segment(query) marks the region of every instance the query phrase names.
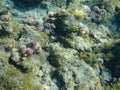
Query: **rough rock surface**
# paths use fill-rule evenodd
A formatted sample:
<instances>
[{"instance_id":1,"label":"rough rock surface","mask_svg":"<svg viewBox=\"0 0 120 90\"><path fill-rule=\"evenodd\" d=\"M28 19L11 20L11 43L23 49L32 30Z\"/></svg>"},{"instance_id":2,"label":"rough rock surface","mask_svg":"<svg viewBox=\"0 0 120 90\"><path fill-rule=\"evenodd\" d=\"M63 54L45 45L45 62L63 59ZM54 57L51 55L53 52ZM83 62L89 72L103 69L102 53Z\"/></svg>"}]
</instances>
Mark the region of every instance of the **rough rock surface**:
<instances>
[{"instance_id":1,"label":"rough rock surface","mask_svg":"<svg viewBox=\"0 0 120 90\"><path fill-rule=\"evenodd\" d=\"M22 2L19 0L0 0L0 90L112 90L120 90L119 82L120 72L119 74L120 64L119 58L120 50L119 48L120 44L120 36L119 23L117 23L119 20L119 13L118 13L120 9L118 5L120 1L116 0L99 0L81 0L22 0ZM106 86L110 84L112 86Z\"/></svg>"}]
</instances>

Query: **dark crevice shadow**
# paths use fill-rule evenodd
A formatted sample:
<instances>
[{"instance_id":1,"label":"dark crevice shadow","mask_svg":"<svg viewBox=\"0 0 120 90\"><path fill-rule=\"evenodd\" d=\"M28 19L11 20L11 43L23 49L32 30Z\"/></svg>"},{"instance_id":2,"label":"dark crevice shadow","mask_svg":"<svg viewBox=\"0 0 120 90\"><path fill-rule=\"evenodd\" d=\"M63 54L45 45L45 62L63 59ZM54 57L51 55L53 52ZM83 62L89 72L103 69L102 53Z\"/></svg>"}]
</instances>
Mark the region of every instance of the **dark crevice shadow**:
<instances>
[{"instance_id":1,"label":"dark crevice shadow","mask_svg":"<svg viewBox=\"0 0 120 90\"><path fill-rule=\"evenodd\" d=\"M14 9L18 10L22 12L28 11L36 8L37 7L41 8L42 9L47 9L39 2L26 2L23 0L11 0L14 4Z\"/></svg>"},{"instance_id":2,"label":"dark crevice shadow","mask_svg":"<svg viewBox=\"0 0 120 90\"><path fill-rule=\"evenodd\" d=\"M9 59L9 64L13 65L15 67L23 73L27 73L27 69L25 68L23 68L25 67L21 65L11 59L11 56Z\"/></svg>"},{"instance_id":3,"label":"dark crevice shadow","mask_svg":"<svg viewBox=\"0 0 120 90\"><path fill-rule=\"evenodd\" d=\"M106 54L111 52L112 53L112 57L108 60L110 61L105 62L106 64L105 65L111 72L112 77L119 78L120 76L120 70L119 72L120 68L120 41L118 42L111 47L110 49L106 49L106 51L104 48L104 53L106 53Z\"/></svg>"},{"instance_id":4,"label":"dark crevice shadow","mask_svg":"<svg viewBox=\"0 0 120 90\"><path fill-rule=\"evenodd\" d=\"M4 37L10 34L6 32L1 30L0 33L0 38Z\"/></svg>"},{"instance_id":5,"label":"dark crevice shadow","mask_svg":"<svg viewBox=\"0 0 120 90\"><path fill-rule=\"evenodd\" d=\"M64 79L63 81L63 76L60 74L59 69L56 69L51 75L52 80L53 79L56 79L56 85L61 89L59 90L64 90L61 88L64 88L65 84Z\"/></svg>"}]
</instances>

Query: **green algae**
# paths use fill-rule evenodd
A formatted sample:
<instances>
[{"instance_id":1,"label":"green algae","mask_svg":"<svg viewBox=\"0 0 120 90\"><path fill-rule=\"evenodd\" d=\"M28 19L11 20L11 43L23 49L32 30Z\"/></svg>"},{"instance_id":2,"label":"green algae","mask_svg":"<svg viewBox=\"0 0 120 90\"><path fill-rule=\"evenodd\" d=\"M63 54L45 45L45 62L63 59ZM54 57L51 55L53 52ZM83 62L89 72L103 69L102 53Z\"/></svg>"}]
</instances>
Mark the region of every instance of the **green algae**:
<instances>
[{"instance_id":1,"label":"green algae","mask_svg":"<svg viewBox=\"0 0 120 90\"><path fill-rule=\"evenodd\" d=\"M45 90L45 85L39 84L41 85L36 86L35 89L36 90Z\"/></svg>"},{"instance_id":2,"label":"green algae","mask_svg":"<svg viewBox=\"0 0 120 90\"><path fill-rule=\"evenodd\" d=\"M23 78L23 87L22 85L23 90L30 90L34 88L34 84L33 81L34 83L33 76L29 74L26 74Z\"/></svg>"},{"instance_id":3,"label":"green algae","mask_svg":"<svg viewBox=\"0 0 120 90\"><path fill-rule=\"evenodd\" d=\"M19 23L18 22L14 20L11 20L9 21L10 25L7 29L8 29L8 31L6 30L7 31L2 31L2 33L0 33L1 36L0 37L7 38L17 39L19 36L20 35L22 34L23 30Z\"/></svg>"},{"instance_id":4,"label":"green algae","mask_svg":"<svg viewBox=\"0 0 120 90\"><path fill-rule=\"evenodd\" d=\"M111 60L113 60L115 55L115 53L108 49L112 48L111 47L113 43L113 42L104 43L102 44L103 46L102 47L96 46L89 47L93 49L91 50L86 50L76 49L73 41L74 41L72 34L78 35L79 37L83 38L83 40L90 44L87 45L92 45L101 43L93 38L90 34L85 33L85 34L80 32L80 27L76 25L72 25L68 23L69 21L68 19L74 16L74 18L80 22L81 21L79 20L84 21L86 13L86 12L82 11L84 10L81 5L85 2L86 4L91 2L92 7L94 6L93 3L94 0L75 0L80 2L78 4L74 3L73 7L71 3L71 7L67 7L67 11L63 10L60 10L56 12L55 16L52 18L56 18L52 21L57 25L57 29L55 29L57 39L58 40L53 42L60 42L60 45L67 50L69 48L73 48L78 51L77 56L79 56L80 60L82 59L88 63L88 64L91 63L95 62L96 58L97 58L96 54L102 53L106 54L103 57L105 61L105 64L108 63L110 64ZM5 76L2 77L2 80L4 80L2 86L0 83L0 89L4 89L3 88L11 90L11 89L16 90L33 90L31 89L39 90L43 90L45 89L45 85L43 84L38 85L34 85L34 75L32 75L34 67L36 66L39 67L43 64L42 62L46 63L46 58L43 56L37 55L41 57L37 58L40 62L34 61L38 64L31 63L32 60L36 59L37 56L31 57L27 57L25 60L27 61L19 61L18 65L19 64L22 65L26 70L27 68L27 72L22 72L17 68L13 65L10 64L10 67L15 68L13 69L9 68L9 69ZM17 40L21 39L19 38L24 38L23 42L25 40L24 36L25 36L30 39L34 39L33 38L37 39L42 48L48 52L47 47L48 49L49 45L51 42L49 42L49 37L46 33L42 32L39 33L35 31L34 33L33 30L27 30L24 32L22 28L23 28L18 22L14 20L10 20L9 22L11 23L9 28L12 28L12 31L9 32L9 30L2 38L1 36L0 43L1 47L0 48L3 48L3 45L9 49L7 51L10 55L13 48L18 48L18 45ZM58 82L60 81L60 85L59 88L65 88L68 86L65 87L66 82L64 82L63 78L63 71L60 69L66 66L67 66L65 57L62 58L63 54L67 55L66 56L70 54L67 51L63 50L58 50L60 51L55 51L49 52L50 56L48 58L48 62L49 60L51 66L56 66L54 67L58 69L55 72L56 77L55 77ZM108 8L111 4L105 7L105 10L106 8L108 14L106 14L102 16L103 20L104 23L108 23L111 17L112 16L108 13L114 13L114 8ZM59 7L64 7L66 2L66 0L61 0L57 2L56 1L58 0L52 0L55 5ZM116 84L114 85L106 87L108 88L108 90L118 90L120 85ZM11 77L18 79L18 81L22 81L19 85L15 82L17 82L14 78L13 81L5 81ZM37 0L22 0L29 3L36 2L40 2L45 0ZM71 77L68 82L72 84L75 83L73 77ZM90 89L83 87L85 88L79 88L79 87L74 90L85 90ZM5 54L6 62L9 58L9 55L6 55L7 54L5 51L4 55ZM112 1L113 4L113 2L115 3L114 5L118 3L118 0ZM70 60L67 62L71 62L76 60ZM97 87L101 87L100 83ZM1 56L5 56L2 54L0 53ZM81 43L82 44L84 44L82 40ZM90 30L91 28L93 26L90 26ZM96 2L98 0L94 1ZM112 37L111 35L110 39ZM109 50L110 52L110 53L108 52ZM102 5L104 4L103 2ZM108 19L107 17L108 15ZM76 44L79 44L80 42L79 43ZM107 50L107 54L106 52Z\"/></svg>"},{"instance_id":5,"label":"green algae","mask_svg":"<svg viewBox=\"0 0 120 90\"><path fill-rule=\"evenodd\" d=\"M107 52L109 53L106 53L104 58L106 63L109 63L111 59L112 61L113 57L113 53L111 52Z\"/></svg>"},{"instance_id":6,"label":"green algae","mask_svg":"<svg viewBox=\"0 0 120 90\"><path fill-rule=\"evenodd\" d=\"M29 73L25 74L23 74L18 70L12 66L9 66L7 70L5 70L3 75L1 76L0 77L0 83L1 81L0 86L2 89L3 90L3 89L8 90L32 90L34 87L35 86L33 82L34 82L33 79L34 81L33 76L33 75ZM3 69L5 69L4 67Z\"/></svg>"},{"instance_id":7,"label":"green algae","mask_svg":"<svg viewBox=\"0 0 120 90\"><path fill-rule=\"evenodd\" d=\"M61 36L57 39L62 43L64 43L62 44L66 47L72 48L73 47L72 43L70 43L66 37L62 36Z\"/></svg>"},{"instance_id":8,"label":"green algae","mask_svg":"<svg viewBox=\"0 0 120 90\"><path fill-rule=\"evenodd\" d=\"M79 27L75 25L71 26L70 26L68 30L68 34L70 32L78 32L79 31Z\"/></svg>"},{"instance_id":9,"label":"green algae","mask_svg":"<svg viewBox=\"0 0 120 90\"><path fill-rule=\"evenodd\" d=\"M118 79L117 83L111 84L112 85L107 85L105 88L105 90L119 90L120 88L120 80Z\"/></svg>"},{"instance_id":10,"label":"green algae","mask_svg":"<svg viewBox=\"0 0 120 90\"><path fill-rule=\"evenodd\" d=\"M91 63L95 62L96 58L97 58L96 55L97 54L91 53L84 59L87 63Z\"/></svg>"},{"instance_id":11,"label":"green algae","mask_svg":"<svg viewBox=\"0 0 120 90\"><path fill-rule=\"evenodd\" d=\"M75 10L73 14L76 19L80 20L84 20L85 16L85 13L81 10Z\"/></svg>"}]
</instances>

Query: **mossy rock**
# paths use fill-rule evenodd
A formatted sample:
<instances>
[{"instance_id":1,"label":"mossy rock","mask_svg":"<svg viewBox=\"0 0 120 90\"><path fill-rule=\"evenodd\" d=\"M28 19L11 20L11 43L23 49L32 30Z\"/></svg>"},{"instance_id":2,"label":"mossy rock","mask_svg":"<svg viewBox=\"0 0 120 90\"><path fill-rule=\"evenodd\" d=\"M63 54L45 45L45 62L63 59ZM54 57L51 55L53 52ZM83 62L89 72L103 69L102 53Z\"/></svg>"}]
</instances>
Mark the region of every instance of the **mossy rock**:
<instances>
[{"instance_id":1,"label":"mossy rock","mask_svg":"<svg viewBox=\"0 0 120 90\"><path fill-rule=\"evenodd\" d=\"M76 25L72 25L72 27L71 25L67 31L68 33L71 32L78 32L79 31L79 27Z\"/></svg>"},{"instance_id":2,"label":"mossy rock","mask_svg":"<svg viewBox=\"0 0 120 90\"><path fill-rule=\"evenodd\" d=\"M6 27L4 31L3 29L0 33L0 37L3 38L9 38L16 39L23 33L23 29L22 28L18 22L14 20L11 20L7 23L10 25L6 26L4 27Z\"/></svg>"},{"instance_id":3,"label":"mossy rock","mask_svg":"<svg viewBox=\"0 0 120 90\"><path fill-rule=\"evenodd\" d=\"M96 54L92 53L90 53L89 56L85 55L88 57L85 58L85 62L90 63L96 62L95 61L97 57Z\"/></svg>"},{"instance_id":4,"label":"mossy rock","mask_svg":"<svg viewBox=\"0 0 120 90\"><path fill-rule=\"evenodd\" d=\"M14 66L7 63L7 64L4 65L4 67L0 67L0 72L1 70L0 77L0 89L3 90L33 90L34 88L35 87L36 87L35 83L32 82L36 82L34 80L33 74L31 73L24 73L24 74L14 67Z\"/></svg>"},{"instance_id":5,"label":"mossy rock","mask_svg":"<svg viewBox=\"0 0 120 90\"><path fill-rule=\"evenodd\" d=\"M105 90L120 90L120 79L116 82L118 83L114 83L111 85L107 85L105 88Z\"/></svg>"},{"instance_id":6,"label":"mossy rock","mask_svg":"<svg viewBox=\"0 0 120 90\"><path fill-rule=\"evenodd\" d=\"M69 39L63 36L59 36L58 39L61 43L63 43L64 46L69 48L73 48L72 42L71 44L70 41L68 40Z\"/></svg>"},{"instance_id":7,"label":"mossy rock","mask_svg":"<svg viewBox=\"0 0 120 90\"><path fill-rule=\"evenodd\" d=\"M61 57L61 54L65 52L62 50L60 51L56 51L55 53L51 53L48 57L49 62L54 66L56 67L60 67L64 65L65 65L64 61L65 63L64 58Z\"/></svg>"},{"instance_id":8,"label":"mossy rock","mask_svg":"<svg viewBox=\"0 0 120 90\"><path fill-rule=\"evenodd\" d=\"M75 18L80 20L84 20L85 16L85 12L81 10L75 10L74 13L73 13Z\"/></svg>"}]
</instances>

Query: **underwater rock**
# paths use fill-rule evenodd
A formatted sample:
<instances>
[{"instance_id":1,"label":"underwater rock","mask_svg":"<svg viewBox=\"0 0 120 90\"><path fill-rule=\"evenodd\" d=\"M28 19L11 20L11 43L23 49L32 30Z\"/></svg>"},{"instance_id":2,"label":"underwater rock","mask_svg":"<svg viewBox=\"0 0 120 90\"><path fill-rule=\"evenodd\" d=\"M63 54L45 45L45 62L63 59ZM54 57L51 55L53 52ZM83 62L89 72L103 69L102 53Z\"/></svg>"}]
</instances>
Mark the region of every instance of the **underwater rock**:
<instances>
[{"instance_id":1,"label":"underwater rock","mask_svg":"<svg viewBox=\"0 0 120 90\"><path fill-rule=\"evenodd\" d=\"M91 49L92 44L91 46L90 42L87 41L83 38L78 36L74 36L73 38L74 39L70 41L73 45L75 49L83 51L90 51ZM81 42L82 42L82 43L81 44Z\"/></svg>"},{"instance_id":2,"label":"underwater rock","mask_svg":"<svg viewBox=\"0 0 120 90\"><path fill-rule=\"evenodd\" d=\"M49 47L51 47L50 50L51 52L49 57L48 58L49 61L51 65L55 66L56 68L57 66L57 70L54 72L55 74L54 78L57 79L60 86L61 87L64 89L70 90L73 89L71 90L76 90L76 88L79 89L77 88L81 89L85 88L89 90L91 88L95 90L101 90L101 86L98 78L95 74L94 70L89 66L82 60L81 61L77 55L77 51L73 49L67 49L60 47L58 43L54 43ZM80 87L77 87L78 86Z\"/></svg>"},{"instance_id":3,"label":"underwater rock","mask_svg":"<svg viewBox=\"0 0 120 90\"><path fill-rule=\"evenodd\" d=\"M7 23L2 23L3 31L4 31L8 33L13 33L12 24L13 23L5 22Z\"/></svg>"},{"instance_id":4,"label":"underwater rock","mask_svg":"<svg viewBox=\"0 0 120 90\"><path fill-rule=\"evenodd\" d=\"M49 35L54 35L56 33L54 31L56 27L55 26L53 23L45 23L44 26L43 32L45 32Z\"/></svg>"},{"instance_id":5,"label":"underwater rock","mask_svg":"<svg viewBox=\"0 0 120 90\"><path fill-rule=\"evenodd\" d=\"M96 40L102 43L108 42L110 40L109 36L110 38L111 33L112 32L108 30L108 28L103 25L99 25L97 28L97 30L95 29L91 30L91 33Z\"/></svg>"},{"instance_id":6,"label":"underwater rock","mask_svg":"<svg viewBox=\"0 0 120 90\"><path fill-rule=\"evenodd\" d=\"M46 20L46 22L50 22L54 23L56 27L55 32L61 34L65 35L67 33L67 29L70 21L72 17L71 16L69 12L63 9L59 9L61 10L57 10L57 12L52 15L54 16L49 16Z\"/></svg>"},{"instance_id":7,"label":"underwater rock","mask_svg":"<svg viewBox=\"0 0 120 90\"><path fill-rule=\"evenodd\" d=\"M13 32L11 20L9 19L11 19L11 15L10 14L6 8L2 7L0 10L0 20L1 30L4 32L8 33L12 33Z\"/></svg>"},{"instance_id":8,"label":"underwater rock","mask_svg":"<svg viewBox=\"0 0 120 90\"><path fill-rule=\"evenodd\" d=\"M106 85L110 84L110 87L113 86L111 89L115 88L117 81L113 82L114 78L118 79L120 77L119 68L120 70L119 51L119 37L120 39L119 30L119 0L0 0L0 90L62 90L107 90Z\"/></svg>"},{"instance_id":9,"label":"underwater rock","mask_svg":"<svg viewBox=\"0 0 120 90\"><path fill-rule=\"evenodd\" d=\"M105 9L101 9L97 6L94 6L93 9L87 12L88 15L87 16L90 20L91 18L91 22L94 22L99 24L102 23L110 23L108 22L111 17L112 16L108 13L107 12Z\"/></svg>"},{"instance_id":10,"label":"underwater rock","mask_svg":"<svg viewBox=\"0 0 120 90\"><path fill-rule=\"evenodd\" d=\"M43 20L41 19L37 20L39 19L34 19L30 17L25 17L25 19L24 17L22 21L24 25L27 25L31 27L31 29L35 30L39 32L41 32L43 29Z\"/></svg>"}]
</instances>

